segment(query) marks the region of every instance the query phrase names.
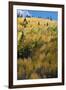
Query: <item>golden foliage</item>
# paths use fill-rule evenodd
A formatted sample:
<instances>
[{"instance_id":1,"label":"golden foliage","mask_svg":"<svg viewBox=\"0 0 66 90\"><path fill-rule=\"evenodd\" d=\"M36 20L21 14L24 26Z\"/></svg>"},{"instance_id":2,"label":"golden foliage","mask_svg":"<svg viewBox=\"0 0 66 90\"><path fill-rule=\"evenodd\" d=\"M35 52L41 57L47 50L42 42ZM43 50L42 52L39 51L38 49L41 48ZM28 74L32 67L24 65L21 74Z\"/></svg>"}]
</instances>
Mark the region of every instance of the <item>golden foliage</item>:
<instances>
[{"instance_id":1,"label":"golden foliage","mask_svg":"<svg viewBox=\"0 0 66 90\"><path fill-rule=\"evenodd\" d=\"M31 50L31 55L26 58L24 55L22 59L21 56L19 59L18 57L17 64L17 73L18 79L32 79L45 78L49 78L49 77L53 78L57 77L57 71L58 67L57 62L57 21L53 21L52 19L52 21L47 19L35 18L26 18L26 19L28 23L24 28L23 24L24 18L19 18L17 19L18 29L18 45L17 49L20 50L21 48L24 52L22 53L20 54L24 54L25 51L24 50L26 49L24 48L29 48L30 52ZM21 38L22 34L22 30L24 34L23 40L20 40L20 38L23 39ZM48 22L48 26L47 24Z\"/></svg>"}]
</instances>

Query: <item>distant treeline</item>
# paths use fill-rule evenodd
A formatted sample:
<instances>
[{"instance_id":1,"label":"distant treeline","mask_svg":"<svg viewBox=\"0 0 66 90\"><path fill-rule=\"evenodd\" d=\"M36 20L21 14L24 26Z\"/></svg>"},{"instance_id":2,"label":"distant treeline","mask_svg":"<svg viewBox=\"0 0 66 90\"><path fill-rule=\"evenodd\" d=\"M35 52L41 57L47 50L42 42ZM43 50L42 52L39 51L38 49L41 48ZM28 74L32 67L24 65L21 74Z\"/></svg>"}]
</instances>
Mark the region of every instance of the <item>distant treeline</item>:
<instances>
[{"instance_id":1,"label":"distant treeline","mask_svg":"<svg viewBox=\"0 0 66 90\"><path fill-rule=\"evenodd\" d=\"M44 18L46 19L53 20L51 16L49 17ZM26 15L27 18L35 17L33 16ZM21 15L17 14L17 17L23 17L23 15ZM37 17L34 18L43 18L39 16Z\"/></svg>"}]
</instances>

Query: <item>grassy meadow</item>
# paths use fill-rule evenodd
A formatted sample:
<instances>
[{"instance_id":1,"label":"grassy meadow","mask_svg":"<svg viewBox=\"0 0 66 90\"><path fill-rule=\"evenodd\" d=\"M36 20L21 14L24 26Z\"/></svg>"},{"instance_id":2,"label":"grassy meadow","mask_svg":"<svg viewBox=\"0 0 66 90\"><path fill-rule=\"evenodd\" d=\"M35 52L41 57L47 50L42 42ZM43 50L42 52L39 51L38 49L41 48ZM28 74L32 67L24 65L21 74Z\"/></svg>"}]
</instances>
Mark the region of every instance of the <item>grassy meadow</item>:
<instances>
[{"instance_id":1,"label":"grassy meadow","mask_svg":"<svg viewBox=\"0 0 66 90\"><path fill-rule=\"evenodd\" d=\"M18 17L17 20L17 29L18 27L17 33L18 37L17 44L18 42L17 49L17 78L18 80L29 79L35 79L50 78L56 78L57 76L58 63L57 60L58 50L56 49L58 49L57 45L58 37L57 33L58 35L57 26L57 21L48 19L36 18L31 17L30 19L30 17L28 18Z\"/></svg>"}]
</instances>

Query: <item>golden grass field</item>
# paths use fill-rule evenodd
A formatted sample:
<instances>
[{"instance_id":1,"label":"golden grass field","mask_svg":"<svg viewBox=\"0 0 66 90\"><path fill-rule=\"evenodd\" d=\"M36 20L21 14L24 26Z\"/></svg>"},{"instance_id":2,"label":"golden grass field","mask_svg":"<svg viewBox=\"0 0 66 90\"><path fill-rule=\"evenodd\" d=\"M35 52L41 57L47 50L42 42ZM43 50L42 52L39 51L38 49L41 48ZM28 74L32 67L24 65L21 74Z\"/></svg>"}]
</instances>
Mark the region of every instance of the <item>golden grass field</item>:
<instances>
[{"instance_id":1,"label":"golden grass field","mask_svg":"<svg viewBox=\"0 0 66 90\"><path fill-rule=\"evenodd\" d=\"M53 20L38 18L24 18L18 17L17 20L17 26L18 30L17 31L18 37L17 44L18 42L17 51L17 74L18 78L17 78L18 80L27 79L34 79L49 78L56 78L57 76L57 74L58 70L57 72L58 67L57 56L58 58L57 53L58 55L57 51L58 53L57 43L58 39L57 41L58 38L57 33L58 35L57 28L57 21Z\"/></svg>"}]
</instances>

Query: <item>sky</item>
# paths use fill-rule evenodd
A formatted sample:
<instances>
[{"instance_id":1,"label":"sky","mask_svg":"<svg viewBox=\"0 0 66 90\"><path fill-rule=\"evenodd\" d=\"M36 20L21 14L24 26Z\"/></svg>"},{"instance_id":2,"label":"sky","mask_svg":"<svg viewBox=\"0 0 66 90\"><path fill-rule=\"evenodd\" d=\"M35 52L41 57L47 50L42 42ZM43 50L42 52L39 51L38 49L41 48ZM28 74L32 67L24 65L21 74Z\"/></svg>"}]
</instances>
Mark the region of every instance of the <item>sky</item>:
<instances>
[{"instance_id":1,"label":"sky","mask_svg":"<svg viewBox=\"0 0 66 90\"><path fill-rule=\"evenodd\" d=\"M24 17L28 16L27 15L32 17L36 17L37 19L37 17L42 18L52 18L54 20L58 20L58 12L54 11L41 11L29 10L24 10L18 9L17 12L17 14L19 14L23 16Z\"/></svg>"}]
</instances>

